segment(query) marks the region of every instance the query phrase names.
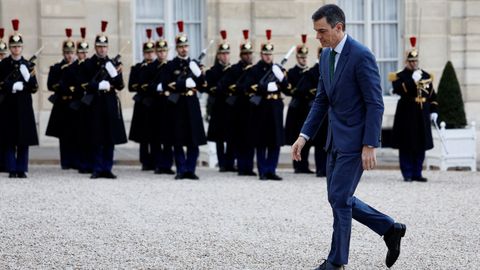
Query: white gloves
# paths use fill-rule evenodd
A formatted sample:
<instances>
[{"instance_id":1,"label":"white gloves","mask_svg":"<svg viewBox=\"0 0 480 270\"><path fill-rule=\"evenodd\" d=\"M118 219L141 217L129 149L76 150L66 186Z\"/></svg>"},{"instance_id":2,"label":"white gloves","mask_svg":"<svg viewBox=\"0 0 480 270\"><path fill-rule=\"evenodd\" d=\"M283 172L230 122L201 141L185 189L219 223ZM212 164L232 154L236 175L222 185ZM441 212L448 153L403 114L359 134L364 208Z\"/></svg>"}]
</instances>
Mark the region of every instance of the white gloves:
<instances>
[{"instance_id":1,"label":"white gloves","mask_svg":"<svg viewBox=\"0 0 480 270\"><path fill-rule=\"evenodd\" d=\"M277 79L281 82L282 80L283 82L284 77L285 77L283 72L279 66L275 64L272 67L272 71Z\"/></svg>"},{"instance_id":2,"label":"white gloves","mask_svg":"<svg viewBox=\"0 0 480 270\"><path fill-rule=\"evenodd\" d=\"M278 91L278 88L276 82L270 82L269 84L268 82L267 91L269 92L273 92Z\"/></svg>"},{"instance_id":3,"label":"white gloves","mask_svg":"<svg viewBox=\"0 0 480 270\"><path fill-rule=\"evenodd\" d=\"M163 90L162 82L161 84L160 82L157 86L156 91L158 92L162 92Z\"/></svg>"},{"instance_id":4,"label":"white gloves","mask_svg":"<svg viewBox=\"0 0 480 270\"><path fill-rule=\"evenodd\" d=\"M186 88L192 88L196 87L196 85L195 81L191 78L187 78L186 81Z\"/></svg>"},{"instance_id":5,"label":"white gloves","mask_svg":"<svg viewBox=\"0 0 480 270\"><path fill-rule=\"evenodd\" d=\"M117 76L118 75L118 71L117 70L113 65L111 62L112 61L108 61L105 66L106 69L110 77L113 78Z\"/></svg>"},{"instance_id":6,"label":"white gloves","mask_svg":"<svg viewBox=\"0 0 480 270\"><path fill-rule=\"evenodd\" d=\"M189 66L190 69L195 77L199 77L201 74L201 70L195 61L190 61Z\"/></svg>"},{"instance_id":7,"label":"white gloves","mask_svg":"<svg viewBox=\"0 0 480 270\"><path fill-rule=\"evenodd\" d=\"M416 82L420 81L420 80L422 77L422 72L419 68L418 70L415 70L412 75L412 79Z\"/></svg>"},{"instance_id":8,"label":"white gloves","mask_svg":"<svg viewBox=\"0 0 480 270\"><path fill-rule=\"evenodd\" d=\"M18 92L23 91L24 85L22 81L18 81L14 83L12 87L12 93L14 93Z\"/></svg>"},{"instance_id":9,"label":"white gloves","mask_svg":"<svg viewBox=\"0 0 480 270\"><path fill-rule=\"evenodd\" d=\"M27 67L23 64L21 64L19 70L20 68L20 71L22 75L26 82L28 82L31 76L30 77L30 73Z\"/></svg>"},{"instance_id":10,"label":"white gloves","mask_svg":"<svg viewBox=\"0 0 480 270\"><path fill-rule=\"evenodd\" d=\"M430 115L431 121L436 122L437 122L438 117L438 113L431 113Z\"/></svg>"},{"instance_id":11,"label":"white gloves","mask_svg":"<svg viewBox=\"0 0 480 270\"><path fill-rule=\"evenodd\" d=\"M100 90L104 90L106 91L110 89L110 85L109 81L103 80L99 82L99 84L98 89Z\"/></svg>"}]
</instances>

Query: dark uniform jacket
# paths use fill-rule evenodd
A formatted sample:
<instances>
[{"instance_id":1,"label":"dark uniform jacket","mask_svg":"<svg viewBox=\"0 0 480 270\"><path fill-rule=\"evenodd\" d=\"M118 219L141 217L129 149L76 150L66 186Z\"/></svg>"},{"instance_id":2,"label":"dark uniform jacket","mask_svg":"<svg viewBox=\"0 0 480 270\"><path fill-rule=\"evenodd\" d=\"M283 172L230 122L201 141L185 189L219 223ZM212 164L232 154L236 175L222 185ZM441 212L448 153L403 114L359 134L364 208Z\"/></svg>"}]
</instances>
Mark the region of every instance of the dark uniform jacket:
<instances>
[{"instance_id":1,"label":"dark uniform jacket","mask_svg":"<svg viewBox=\"0 0 480 270\"><path fill-rule=\"evenodd\" d=\"M392 138L393 148L414 151L424 151L433 148L433 143L431 131L430 113L437 112L436 94L433 88L432 82L433 78L430 74L422 70L422 77L419 85L424 85L419 88L412 78L413 71L406 68L399 72L392 78L393 92L400 96L397 106L393 127L393 133Z\"/></svg>"},{"instance_id":2,"label":"dark uniform jacket","mask_svg":"<svg viewBox=\"0 0 480 270\"><path fill-rule=\"evenodd\" d=\"M83 99L87 106L85 111L86 123L86 139L91 143L95 145L105 145L126 143L127 139L123 119L120 101L117 96L116 91L122 90L124 86L122 73L119 73L115 78L111 78L105 68L106 62L111 60L107 57L102 59L95 55L84 62L82 69L84 81L82 85L86 90L86 98ZM99 81L106 80L110 82L111 88L107 91L98 91ZM92 102L87 101L90 97Z\"/></svg>"},{"instance_id":3,"label":"dark uniform jacket","mask_svg":"<svg viewBox=\"0 0 480 270\"><path fill-rule=\"evenodd\" d=\"M152 124L154 124L151 118L153 116L154 96L156 92L150 87L152 81L156 70L155 62L148 63L144 61L136 64L131 69L128 86L129 91L137 93L133 98L135 102L133 112L130 131L129 135L129 139L140 143L145 142L143 143L152 142Z\"/></svg>"},{"instance_id":4,"label":"dark uniform jacket","mask_svg":"<svg viewBox=\"0 0 480 270\"><path fill-rule=\"evenodd\" d=\"M54 92L50 99L53 103L53 105L46 131L46 135L60 138L71 143L76 143L78 139L80 127L79 123L80 119L80 113L81 99L84 94L79 84L78 77L78 66L76 61L69 65L63 59L62 61L50 67L47 82L47 86L50 91Z\"/></svg>"},{"instance_id":5,"label":"dark uniform jacket","mask_svg":"<svg viewBox=\"0 0 480 270\"><path fill-rule=\"evenodd\" d=\"M203 74L196 78L190 70L189 66L190 58L182 59L177 56L167 63L165 74L162 83L164 90L169 92L167 107L168 122L167 126L169 134L168 139L168 144L174 145L195 146L206 144L206 139L200 105L197 96L197 91L203 91L205 80ZM195 82L196 88L186 88L186 80L191 77ZM175 102L175 96L179 96Z\"/></svg>"},{"instance_id":6,"label":"dark uniform jacket","mask_svg":"<svg viewBox=\"0 0 480 270\"><path fill-rule=\"evenodd\" d=\"M152 79L148 82L150 91L153 95L153 105L151 108L150 123L152 135L151 139L153 143L158 144L167 144L171 141L169 136L171 136L168 123L172 117L167 114L168 97L170 93L165 85L163 91L157 91L157 87L159 83L162 83L166 75L167 62L160 62L157 58L152 64Z\"/></svg>"},{"instance_id":7,"label":"dark uniform jacket","mask_svg":"<svg viewBox=\"0 0 480 270\"><path fill-rule=\"evenodd\" d=\"M24 146L33 145L38 145L38 137L32 103L32 99L31 94L38 90L38 85L34 70L34 66L22 57L18 62L10 56L0 62L0 144L5 145L20 145ZM19 69L21 64L25 64L31 74L31 76L27 83L22 76ZM12 93L13 84L18 81L22 81L24 85L23 91Z\"/></svg>"},{"instance_id":8,"label":"dark uniform jacket","mask_svg":"<svg viewBox=\"0 0 480 270\"><path fill-rule=\"evenodd\" d=\"M286 137L286 144L291 145L295 142L299 135L302 127L311 109L312 103L315 98L318 85L319 75L319 66L318 63L302 73L302 77L298 81L296 85L291 85L291 89L289 92L292 97L292 101L290 102L287 114L285 127ZM317 146L324 147L326 140L326 135L328 128L328 116L326 116L320 128L315 136L310 141ZM288 79L290 83L291 75L295 75L289 73Z\"/></svg>"},{"instance_id":9,"label":"dark uniform jacket","mask_svg":"<svg viewBox=\"0 0 480 270\"><path fill-rule=\"evenodd\" d=\"M226 111L226 118L230 120L226 122L227 136L226 141L234 144L240 147L245 146L252 145L248 137L248 130L250 118L250 107L249 96L247 91L247 87L245 84L247 71L253 66L241 61L231 66L220 80L217 87L226 95L225 103L227 104Z\"/></svg>"},{"instance_id":10,"label":"dark uniform jacket","mask_svg":"<svg viewBox=\"0 0 480 270\"><path fill-rule=\"evenodd\" d=\"M231 121L227 112L228 108L226 101L228 88L220 85L219 83L223 76L227 73L230 68L230 64L226 66L217 61L215 65L206 72L207 92L213 100L211 108L207 139L210 141L227 141L228 135L229 122Z\"/></svg>"},{"instance_id":11,"label":"dark uniform jacket","mask_svg":"<svg viewBox=\"0 0 480 270\"><path fill-rule=\"evenodd\" d=\"M261 98L261 102L257 105L252 102L251 107L251 112L249 128L249 141L255 146L282 146L284 142L283 115L283 101L281 96L281 92L286 90L288 86L287 75L281 82L277 82L278 90L274 92L268 92L267 87L269 80L265 81L261 81L265 74L271 70L273 64L268 64L261 60L249 70L246 79L247 90L251 97L251 102L255 98ZM271 76L272 81L276 81L275 76Z\"/></svg>"}]
</instances>

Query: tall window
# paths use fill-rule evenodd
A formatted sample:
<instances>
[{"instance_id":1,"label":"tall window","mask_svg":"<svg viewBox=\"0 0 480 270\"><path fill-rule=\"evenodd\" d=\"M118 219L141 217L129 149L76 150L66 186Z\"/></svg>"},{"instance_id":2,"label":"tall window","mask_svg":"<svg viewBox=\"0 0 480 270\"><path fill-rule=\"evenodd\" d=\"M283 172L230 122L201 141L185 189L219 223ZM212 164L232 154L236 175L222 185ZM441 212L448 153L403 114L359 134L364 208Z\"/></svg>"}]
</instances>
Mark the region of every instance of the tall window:
<instances>
[{"instance_id":1,"label":"tall window","mask_svg":"<svg viewBox=\"0 0 480 270\"><path fill-rule=\"evenodd\" d=\"M175 56L174 47L175 49L174 41L178 30L176 22L182 19L185 23L184 30L188 37L190 46L190 53L191 57L197 57L201 51L203 43L203 31L204 5L205 0L135 0L135 35L134 46L135 50L134 54L136 62L142 61L142 45L146 40L146 35L145 30L150 27L153 31L153 40L158 38L155 32L155 27L164 26L164 35L168 42L170 47L170 57Z\"/></svg>"},{"instance_id":2,"label":"tall window","mask_svg":"<svg viewBox=\"0 0 480 270\"><path fill-rule=\"evenodd\" d=\"M397 70L402 59L402 55L400 43L400 2L403 0L338 0L339 6L344 10L346 17L346 32L353 37L364 44L372 50L376 57L382 82L382 87L385 94L389 93L391 85L387 78L388 73Z\"/></svg>"}]
</instances>

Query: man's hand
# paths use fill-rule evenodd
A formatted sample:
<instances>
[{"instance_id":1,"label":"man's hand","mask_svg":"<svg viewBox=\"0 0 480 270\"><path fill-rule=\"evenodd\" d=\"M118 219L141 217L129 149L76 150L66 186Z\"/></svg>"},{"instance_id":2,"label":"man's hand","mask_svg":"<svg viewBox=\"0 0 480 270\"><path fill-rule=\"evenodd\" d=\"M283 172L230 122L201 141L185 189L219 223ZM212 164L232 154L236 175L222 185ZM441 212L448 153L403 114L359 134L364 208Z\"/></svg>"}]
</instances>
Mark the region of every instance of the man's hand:
<instances>
[{"instance_id":1,"label":"man's hand","mask_svg":"<svg viewBox=\"0 0 480 270\"><path fill-rule=\"evenodd\" d=\"M292 146L292 159L296 161L301 161L301 152L306 143L306 139L304 137L300 136L299 136L295 143Z\"/></svg>"},{"instance_id":2,"label":"man's hand","mask_svg":"<svg viewBox=\"0 0 480 270\"><path fill-rule=\"evenodd\" d=\"M376 157L375 148L364 145L362 151L362 165L364 170L373 170L376 165Z\"/></svg>"}]
</instances>

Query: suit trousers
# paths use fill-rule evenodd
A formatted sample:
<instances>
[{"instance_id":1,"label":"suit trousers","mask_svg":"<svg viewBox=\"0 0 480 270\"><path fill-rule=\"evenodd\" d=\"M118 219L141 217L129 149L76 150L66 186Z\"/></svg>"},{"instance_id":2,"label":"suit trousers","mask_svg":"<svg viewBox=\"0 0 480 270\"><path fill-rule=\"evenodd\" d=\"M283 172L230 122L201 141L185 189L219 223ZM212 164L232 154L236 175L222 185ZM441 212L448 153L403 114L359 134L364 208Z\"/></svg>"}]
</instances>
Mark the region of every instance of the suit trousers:
<instances>
[{"instance_id":1,"label":"suit trousers","mask_svg":"<svg viewBox=\"0 0 480 270\"><path fill-rule=\"evenodd\" d=\"M384 235L393 224L393 219L370 206L354 196L355 191L363 172L361 154L361 152L346 153L342 153L332 148L328 153L327 164L327 188L328 200L331 206L334 220L333 225L333 233L330 254L329 252L328 261L334 264L343 265L348 264L349 248L352 222L352 218L364 225L368 227L380 236Z\"/></svg>"}]
</instances>

